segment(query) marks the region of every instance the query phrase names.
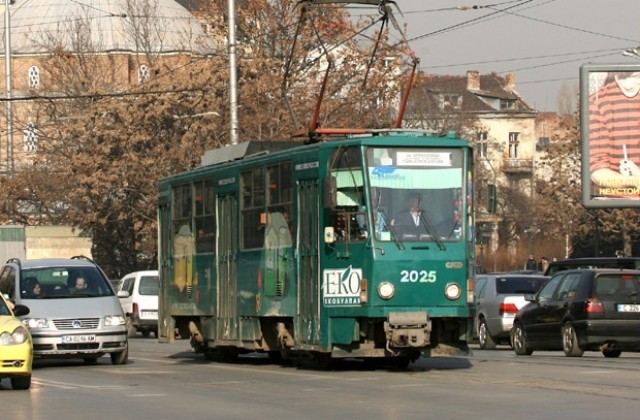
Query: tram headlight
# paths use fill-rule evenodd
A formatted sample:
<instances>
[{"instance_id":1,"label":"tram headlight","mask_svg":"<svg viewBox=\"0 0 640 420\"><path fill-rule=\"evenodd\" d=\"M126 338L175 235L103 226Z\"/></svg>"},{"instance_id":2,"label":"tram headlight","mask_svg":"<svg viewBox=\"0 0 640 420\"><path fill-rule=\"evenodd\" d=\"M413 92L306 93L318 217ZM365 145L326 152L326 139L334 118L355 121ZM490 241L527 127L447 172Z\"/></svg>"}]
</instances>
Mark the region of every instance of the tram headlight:
<instances>
[{"instance_id":1,"label":"tram headlight","mask_svg":"<svg viewBox=\"0 0 640 420\"><path fill-rule=\"evenodd\" d=\"M461 296L462 290L460 286L458 284L454 283L450 283L445 286L445 294L447 298L451 300L455 300L459 298Z\"/></svg>"},{"instance_id":2,"label":"tram headlight","mask_svg":"<svg viewBox=\"0 0 640 420\"><path fill-rule=\"evenodd\" d=\"M378 289L378 294L382 299L386 300L390 299L394 296L395 292L395 288L393 284L389 282L383 282L379 284Z\"/></svg>"}]
</instances>

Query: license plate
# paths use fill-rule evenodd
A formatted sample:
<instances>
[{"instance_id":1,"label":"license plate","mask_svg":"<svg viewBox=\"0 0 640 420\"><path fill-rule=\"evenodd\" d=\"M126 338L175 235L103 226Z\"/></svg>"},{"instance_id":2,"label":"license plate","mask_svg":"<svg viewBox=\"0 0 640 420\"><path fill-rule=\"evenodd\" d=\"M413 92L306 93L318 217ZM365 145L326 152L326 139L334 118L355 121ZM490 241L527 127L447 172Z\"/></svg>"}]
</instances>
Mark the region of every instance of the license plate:
<instances>
[{"instance_id":1,"label":"license plate","mask_svg":"<svg viewBox=\"0 0 640 420\"><path fill-rule=\"evenodd\" d=\"M62 336L62 343L86 343L95 342L96 340L96 336L94 335L74 335L70 336Z\"/></svg>"},{"instance_id":2,"label":"license plate","mask_svg":"<svg viewBox=\"0 0 640 420\"><path fill-rule=\"evenodd\" d=\"M157 320L158 318L158 312L156 311L142 311L140 315L141 319L152 319Z\"/></svg>"},{"instance_id":3,"label":"license plate","mask_svg":"<svg viewBox=\"0 0 640 420\"><path fill-rule=\"evenodd\" d=\"M618 312L640 312L640 304L618 304L617 307Z\"/></svg>"}]
</instances>

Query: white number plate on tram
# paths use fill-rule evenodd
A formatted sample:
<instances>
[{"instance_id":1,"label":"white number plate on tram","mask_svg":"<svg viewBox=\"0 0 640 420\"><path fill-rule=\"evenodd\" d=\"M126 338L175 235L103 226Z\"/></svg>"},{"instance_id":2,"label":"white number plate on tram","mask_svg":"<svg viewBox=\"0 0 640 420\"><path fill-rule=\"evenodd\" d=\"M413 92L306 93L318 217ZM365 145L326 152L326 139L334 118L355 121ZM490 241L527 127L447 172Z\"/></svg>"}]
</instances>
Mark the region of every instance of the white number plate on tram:
<instances>
[{"instance_id":1,"label":"white number plate on tram","mask_svg":"<svg viewBox=\"0 0 640 420\"><path fill-rule=\"evenodd\" d=\"M96 336L94 335L74 335L70 336L62 336L62 343L88 343L95 342L96 340Z\"/></svg>"},{"instance_id":2,"label":"white number plate on tram","mask_svg":"<svg viewBox=\"0 0 640 420\"><path fill-rule=\"evenodd\" d=\"M640 312L640 304L618 304L617 307L618 312Z\"/></svg>"}]
</instances>

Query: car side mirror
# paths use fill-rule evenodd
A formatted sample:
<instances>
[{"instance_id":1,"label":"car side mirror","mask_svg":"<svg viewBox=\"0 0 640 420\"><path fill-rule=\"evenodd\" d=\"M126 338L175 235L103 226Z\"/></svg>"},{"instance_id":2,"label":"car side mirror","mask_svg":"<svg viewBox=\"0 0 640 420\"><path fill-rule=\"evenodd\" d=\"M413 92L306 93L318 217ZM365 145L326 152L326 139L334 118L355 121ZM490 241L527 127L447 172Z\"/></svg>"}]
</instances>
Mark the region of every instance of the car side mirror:
<instances>
[{"instance_id":1,"label":"car side mirror","mask_svg":"<svg viewBox=\"0 0 640 420\"><path fill-rule=\"evenodd\" d=\"M20 304L16 304L14 308L13 309L14 314L16 317L28 315L30 312L30 308L24 305Z\"/></svg>"},{"instance_id":2,"label":"car side mirror","mask_svg":"<svg viewBox=\"0 0 640 420\"><path fill-rule=\"evenodd\" d=\"M128 291L124 290L121 290L117 292L118 299L119 298L126 298L130 297L130 293Z\"/></svg>"}]
</instances>

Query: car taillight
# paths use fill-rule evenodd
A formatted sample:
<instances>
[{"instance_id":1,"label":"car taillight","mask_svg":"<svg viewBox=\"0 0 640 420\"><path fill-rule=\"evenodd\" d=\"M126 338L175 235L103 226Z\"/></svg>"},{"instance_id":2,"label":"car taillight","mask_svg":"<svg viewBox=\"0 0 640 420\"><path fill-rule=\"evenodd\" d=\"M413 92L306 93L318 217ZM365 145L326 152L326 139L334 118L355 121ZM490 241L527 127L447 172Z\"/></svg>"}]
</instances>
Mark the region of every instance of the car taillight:
<instances>
[{"instance_id":1,"label":"car taillight","mask_svg":"<svg viewBox=\"0 0 640 420\"><path fill-rule=\"evenodd\" d=\"M586 303L586 312L589 313L600 313L604 312L604 308L603 304L599 299L595 298L589 298Z\"/></svg>"},{"instance_id":2,"label":"car taillight","mask_svg":"<svg viewBox=\"0 0 640 420\"><path fill-rule=\"evenodd\" d=\"M135 314L139 314L139 308L137 303L133 303L133 313Z\"/></svg>"},{"instance_id":3,"label":"car taillight","mask_svg":"<svg viewBox=\"0 0 640 420\"><path fill-rule=\"evenodd\" d=\"M511 303L501 303L499 309L499 314L502 315L515 315L518 311L518 309L515 304Z\"/></svg>"}]
</instances>

